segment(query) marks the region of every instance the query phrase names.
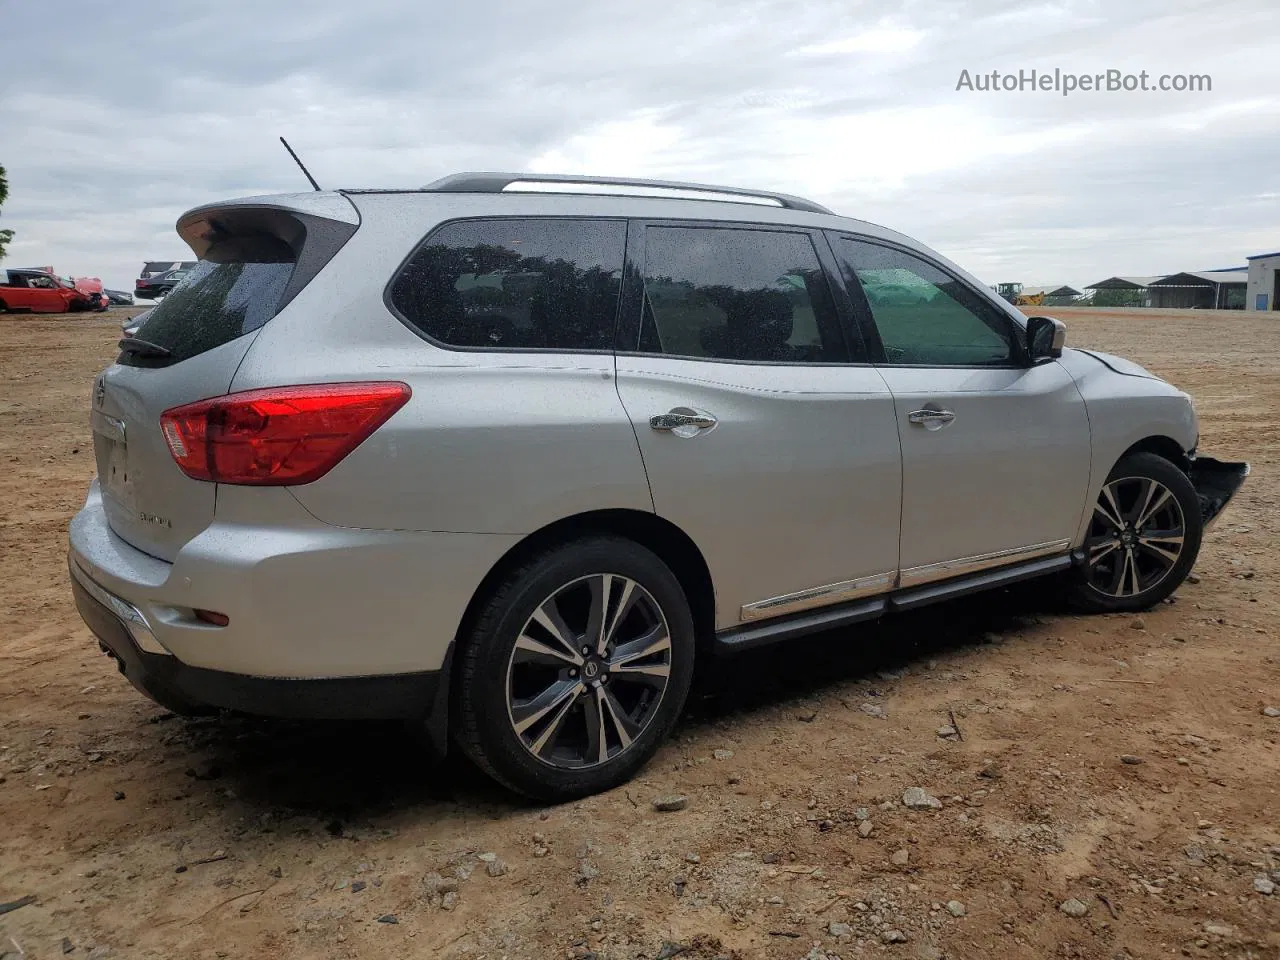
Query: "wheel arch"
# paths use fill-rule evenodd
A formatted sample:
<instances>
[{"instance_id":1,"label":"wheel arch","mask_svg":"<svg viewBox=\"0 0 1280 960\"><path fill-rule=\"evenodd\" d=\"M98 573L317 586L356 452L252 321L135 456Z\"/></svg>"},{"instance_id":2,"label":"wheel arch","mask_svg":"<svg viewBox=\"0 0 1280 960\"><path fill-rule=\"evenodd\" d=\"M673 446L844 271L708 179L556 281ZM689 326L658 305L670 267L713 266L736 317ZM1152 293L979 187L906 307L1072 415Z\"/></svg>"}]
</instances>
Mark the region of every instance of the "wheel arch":
<instances>
[{"instance_id":1,"label":"wheel arch","mask_svg":"<svg viewBox=\"0 0 1280 960\"><path fill-rule=\"evenodd\" d=\"M1126 457L1134 453L1145 452L1153 453L1171 462L1185 473L1189 472L1191 461L1189 454L1177 441L1166 435L1157 434L1145 437L1137 441L1124 450L1111 466L1109 470Z\"/></svg>"},{"instance_id":2,"label":"wheel arch","mask_svg":"<svg viewBox=\"0 0 1280 960\"><path fill-rule=\"evenodd\" d=\"M714 587L708 566L701 552L691 538L677 526L655 514L627 509L605 509L578 514L555 521L526 536L507 551L493 566L475 590L461 619L455 642L465 636L484 598L509 571L522 564L528 557L559 544L590 535L617 535L633 541L650 550L669 567L680 582L689 602L700 644L708 639L715 627L715 604Z\"/></svg>"},{"instance_id":3,"label":"wheel arch","mask_svg":"<svg viewBox=\"0 0 1280 960\"><path fill-rule=\"evenodd\" d=\"M527 535L509 549L492 567L475 589L464 611L443 668L446 675L437 692L436 702L427 719L431 741L442 754L447 748L457 677L452 668L455 653L472 628L485 600L506 575L537 553L584 536L609 535L624 537L650 550L669 567L683 588L693 616L699 657L710 655L715 631L715 599L714 586L706 560L692 539L679 527L655 514L626 509L603 509L561 518Z\"/></svg>"},{"instance_id":4,"label":"wheel arch","mask_svg":"<svg viewBox=\"0 0 1280 960\"><path fill-rule=\"evenodd\" d=\"M1142 452L1152 453L1170 462L1184 473L1190 475L1192 460L1190 447L1173 437L1180 432L1173 423L1159 422L1148 424L1125 435L1099 437L1095 435L1090 481L1071 548L1078 550L1086 536L1094 503L1109 475L1125 457ZM1193 432L1189 430L1185 435L1187 444L1194 445Z\"/></svg>"}]
</instances>

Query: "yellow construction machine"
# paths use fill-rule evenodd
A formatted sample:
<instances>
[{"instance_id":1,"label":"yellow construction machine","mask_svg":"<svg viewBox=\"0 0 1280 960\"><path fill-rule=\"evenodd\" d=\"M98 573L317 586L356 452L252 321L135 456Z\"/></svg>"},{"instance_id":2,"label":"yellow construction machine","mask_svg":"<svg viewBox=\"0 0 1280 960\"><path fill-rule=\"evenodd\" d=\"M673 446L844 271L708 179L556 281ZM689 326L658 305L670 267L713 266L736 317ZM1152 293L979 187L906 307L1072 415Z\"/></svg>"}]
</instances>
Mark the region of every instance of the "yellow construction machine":
<instances>
[{"instance_id":1,"label":"yellow construction machine","mask_svg":"<svg viewBox=\"0 0 1280 960\"><path fill-rule=\"evenodd\" d=\"M1023 284L1016 282L1003 282L996 285L996 291L1003 299L1016 306L1039 306L1044 304L1046 292L1042 291L1032 294L1023 294Z\"/></svg>"}]
</instances>

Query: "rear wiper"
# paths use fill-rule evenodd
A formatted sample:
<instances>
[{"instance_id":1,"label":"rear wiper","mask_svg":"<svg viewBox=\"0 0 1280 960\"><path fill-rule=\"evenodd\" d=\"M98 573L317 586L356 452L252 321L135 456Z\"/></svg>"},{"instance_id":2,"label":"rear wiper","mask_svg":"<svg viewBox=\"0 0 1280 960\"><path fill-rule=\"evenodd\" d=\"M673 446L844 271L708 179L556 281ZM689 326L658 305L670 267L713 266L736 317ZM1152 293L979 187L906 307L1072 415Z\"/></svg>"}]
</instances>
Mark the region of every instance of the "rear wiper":
<instances>
[{"instance_id":1,"label":"rear wiper","mask_svg":"<svg viewBox=\"0 0 1280 960\"><path fill-rule=\"evenodd\" d=\"M171 351L163 346L135 337L129 336L118 341L118 346L124 353L135 354L143 357L159 359L165 359L171 357Z\"/></svg>"}]
</instances>

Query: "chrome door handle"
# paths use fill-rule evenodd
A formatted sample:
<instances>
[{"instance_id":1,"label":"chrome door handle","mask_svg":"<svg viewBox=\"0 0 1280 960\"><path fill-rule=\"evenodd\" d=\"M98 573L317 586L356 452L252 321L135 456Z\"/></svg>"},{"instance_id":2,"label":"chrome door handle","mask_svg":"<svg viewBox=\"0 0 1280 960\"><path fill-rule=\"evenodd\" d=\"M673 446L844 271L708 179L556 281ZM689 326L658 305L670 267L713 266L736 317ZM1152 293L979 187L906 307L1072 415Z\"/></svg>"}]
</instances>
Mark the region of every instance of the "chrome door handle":
<instances>
[{"instance_id":1,"label":"chrome door handle","mask_svg":"<svg viewBox=\"0 0 1280 960\"><path fill-rule=\"evenodd\" d=\"M651 428L655 430L672 431L680 435L691 435L699 430L711 428L718 423L718 419L709 414L691 411L687 408L677 408L667 413L653 416L649 421Z\"/></svg>"},{"instance_id":2,"label":"chrome door handle","mask_svg":"<svg viewBox=\"0 0 1280 960\"><path fill-rule=\"evenodd\" d=\"M913 411L908 414L909 423L928 426L933 425L942 425L952 422L955 418L954 412L947 410L922 409Z\"/></svg>"}]
</instances>

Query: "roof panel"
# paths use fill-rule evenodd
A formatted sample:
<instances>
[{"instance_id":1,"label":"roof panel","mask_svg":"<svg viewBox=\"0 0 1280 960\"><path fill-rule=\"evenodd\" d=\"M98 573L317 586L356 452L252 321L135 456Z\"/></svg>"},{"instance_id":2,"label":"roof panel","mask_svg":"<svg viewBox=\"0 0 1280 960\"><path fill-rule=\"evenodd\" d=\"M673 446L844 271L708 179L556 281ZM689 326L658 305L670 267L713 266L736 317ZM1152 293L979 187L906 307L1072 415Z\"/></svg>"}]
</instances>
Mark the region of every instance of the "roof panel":
<instances>
[{"instance_id":1,"label":"roof panel","mask_svg":"<svg viewBox=\"0 0 1280 960\"><path fill-rule=\"evenodd\" d=\"M1085 289L1144 289L1156 281L1167 275L1153 275L1151 276L1115 276L1087 285Z\"/></svg>"}]
</instances>

